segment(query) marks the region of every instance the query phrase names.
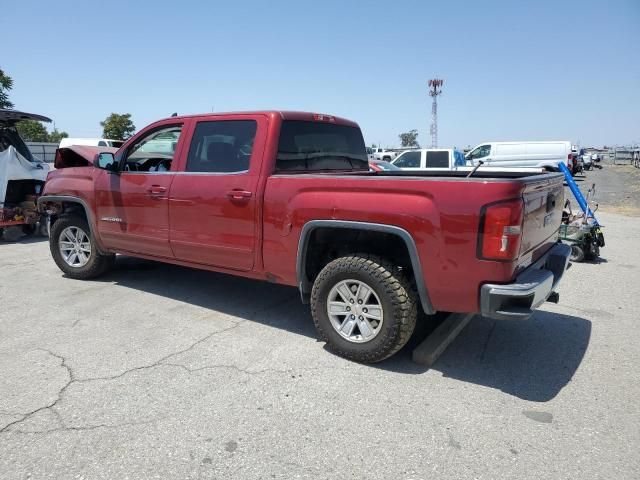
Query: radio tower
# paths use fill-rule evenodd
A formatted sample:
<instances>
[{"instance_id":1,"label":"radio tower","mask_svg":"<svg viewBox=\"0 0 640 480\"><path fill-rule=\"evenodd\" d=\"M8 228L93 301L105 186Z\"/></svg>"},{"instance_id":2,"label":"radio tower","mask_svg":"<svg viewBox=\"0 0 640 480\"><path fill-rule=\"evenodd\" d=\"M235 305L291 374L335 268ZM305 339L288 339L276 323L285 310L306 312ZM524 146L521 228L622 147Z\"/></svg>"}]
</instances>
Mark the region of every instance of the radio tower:
<instances>
[{"instance_id":1,"label":"radio tower","mask_svg":"<svg viewBox=\"0 0 640 480\"><path fill-rule=\"evenodd\" d=\"M428 81L429 91L429 95L433 97L432 108L432 118L431 122L430 131L432 142L432 148L437 148L437 96L441 94L442 90L443 80L435 78Z\"/></svg>"}]
</instances>

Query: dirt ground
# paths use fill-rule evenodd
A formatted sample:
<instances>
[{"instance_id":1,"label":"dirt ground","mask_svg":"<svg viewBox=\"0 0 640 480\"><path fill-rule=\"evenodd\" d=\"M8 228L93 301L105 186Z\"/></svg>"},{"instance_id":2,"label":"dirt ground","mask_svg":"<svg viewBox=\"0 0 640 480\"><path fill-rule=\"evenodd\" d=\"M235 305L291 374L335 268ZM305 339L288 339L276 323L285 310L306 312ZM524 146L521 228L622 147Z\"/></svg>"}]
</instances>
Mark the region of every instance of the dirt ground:
<instances>
[{"instance_id":1,"label":"dirt ground","mask_svg":"<svg viewBox=\"0 0 640 480\"><path fill-rule=\"evenodd\" d=\"M640 170L630 165L608 165L604 164L602 169L595 169L576 176L576 180L584 196L594 182L596 186L595 202L599 204L599 210L602 211L636 217L640 217ZM574 209L577 208L577 203L568 189L565 198L569 198Z\"/></svg>"}]
</instances>

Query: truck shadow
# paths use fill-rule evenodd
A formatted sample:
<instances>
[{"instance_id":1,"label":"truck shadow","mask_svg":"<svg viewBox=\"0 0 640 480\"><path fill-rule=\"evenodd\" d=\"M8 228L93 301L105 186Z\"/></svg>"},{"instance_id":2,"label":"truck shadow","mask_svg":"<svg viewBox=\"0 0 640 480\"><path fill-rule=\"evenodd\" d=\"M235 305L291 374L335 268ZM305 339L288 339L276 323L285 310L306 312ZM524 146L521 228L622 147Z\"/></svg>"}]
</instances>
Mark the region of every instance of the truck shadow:
<instances>
[{"instance_id":1,"label":"truck shadow","mask_svg":"<svg viewBox=\"0 0 640 480\"><path fill-rule=\"evenodd\" d=\"M39 235L25 235L16 240L7 241L1 238L0 239L0 245L21 244L31 244L43 242L48 242L50 238Z\"/></svg>"},{"instance_id":2,"label":"truck shadow","mask_svg":"<svg viewBox=\"0 0 640 480\"><path fill-rule=\"evenodd\" d=\"M584 318L538 310L528 321L497 321L476 316L430 369L441 372L443 376L496 389L525 400L536 402L545 402L551 400L570 382L581 363L589 343L592 323ZM425 338L424 334L415 335L408 346L396 356L380 364L379 368L406 373L423 373L427 368L410 363L412 348Z\"/></svg>"},{"instance_id":3,"label":"truck shadow","mask_svg":"<svg viewBox=\"0 0 640 480\"><path fill-rule=\"evenodd\" d=\"M297 288L202 270L194 269L129 257L118 256L116 264L112 271L96 280L108 282L212 310L243 319L257 322L294 333L315 338L315 331L308 306L301 303Z\"/></svg>"},{"instance_id":4,"label":"truck shadow","mask_svg":"<svg viewBox=\"0 0 640 480\"><path fill-rule=\"evenodd\" d=\"M587 348L591 333L591 321L578 317L539 310L531 319L524 321L495 321L475 316L430 370L441 372L443 376L500 390L506 393L529 401L544 402L551 400L569 383L580 364ZM308 305L302 305L297 288L133 258L120 256L113 271L99 280L158 295L312 338L316 335ZM428 368L414 363L411 359L412 350L432 332L443 317L422 317L410 342L392 358L370 366L401 374L415 375L427 372Z\"/></svg>"}]
</instances>

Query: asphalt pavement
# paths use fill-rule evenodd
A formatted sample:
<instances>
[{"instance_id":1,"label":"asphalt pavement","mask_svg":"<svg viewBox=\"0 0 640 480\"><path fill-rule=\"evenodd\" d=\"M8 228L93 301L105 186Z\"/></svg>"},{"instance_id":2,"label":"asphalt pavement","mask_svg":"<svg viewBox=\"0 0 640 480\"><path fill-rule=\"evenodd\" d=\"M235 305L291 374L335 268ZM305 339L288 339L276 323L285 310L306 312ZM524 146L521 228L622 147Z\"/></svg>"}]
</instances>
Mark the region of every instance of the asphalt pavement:
<instances>
[{"instance_id":1,"label":"asphalt pavement","mask_svg":"<svg viewBox=\"0 0 640 480\"><path fill-rule=\"evenodd\" d=\"M640 384L640 331L637 313L640 309L640 219L603 210L601 216L607 243L598 262L572 265L560 288L560 305L546 304L531 320L514 322L474 318L430 370L411 362L411 350L430 329L423 327L408 346L390 360L369 367L331 355L316 339L308 307L301 304L295 289L179 267L120 257L115 270L100 280L83 282L64 278L51 259L47 242L34 239L0 246L0 479L173 479L344 478L355 479L640 479ZM600 170L586 176L603 181Z\"/></svg>"}]
</instances>

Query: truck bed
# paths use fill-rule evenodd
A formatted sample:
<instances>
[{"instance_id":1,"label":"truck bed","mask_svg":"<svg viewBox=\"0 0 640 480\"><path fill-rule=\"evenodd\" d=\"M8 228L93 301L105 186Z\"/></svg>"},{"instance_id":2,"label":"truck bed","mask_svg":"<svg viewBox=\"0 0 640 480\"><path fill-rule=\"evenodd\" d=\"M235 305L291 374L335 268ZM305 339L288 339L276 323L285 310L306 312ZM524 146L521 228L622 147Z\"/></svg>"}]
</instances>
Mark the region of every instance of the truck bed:
<instances>
[{"instance_id":1,"label":"truck bed","mask_svg":"<svg viewBox=\"0 0 640 480\"><path fill-rule=\"evenodd\" d=\"M478 290L483 282L507 283L543 255L555 243L561 216L563 188L563 175L556 173L497 171L481 171L466 179L467 172L447 171L438 172L403 172L285 173L268 176L264 197L264 268L277 278L288 279L295 278L296 265L289 252L297 251L301 230L307 221L322 219L394 225L407 231L415 239L429 292L437 310L466 312L478 310ZM522 242L518 258L508 261L490 261L481 259L477 250L484 206L506 199L523 199ZM546 207L550 194L556 198L551 211Z\"/></svg>"}]
</instances>

